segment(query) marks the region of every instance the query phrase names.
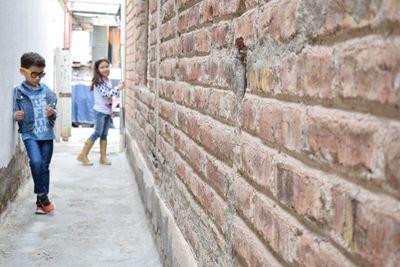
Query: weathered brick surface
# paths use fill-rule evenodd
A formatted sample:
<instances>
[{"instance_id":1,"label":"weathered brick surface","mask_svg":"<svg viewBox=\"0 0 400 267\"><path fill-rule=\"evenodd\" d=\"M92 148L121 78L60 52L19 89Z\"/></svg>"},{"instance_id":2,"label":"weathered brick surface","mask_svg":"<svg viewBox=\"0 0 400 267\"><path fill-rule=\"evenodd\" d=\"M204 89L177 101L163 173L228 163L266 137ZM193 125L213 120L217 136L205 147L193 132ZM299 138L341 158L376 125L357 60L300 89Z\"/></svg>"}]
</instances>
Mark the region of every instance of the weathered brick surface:
<instances>
[{"instance_id":1,"label":"weathered brick surface","mask_svg":"<svg viewBox=\"0 0 400 267\"><path fill-rule=\"evenodd\" d=\"M387 182L389 186L395 188L397 191L400 187L400 167L399 169L400 163L400 137L399 133L400 129L400 125L397 124L390 127L386 133L384 144L385 168L385 177Z\"/></svg>"},{"instance_id":2,"label":"weathered brick surface","mask_svg":"<svg viewBox=\"0 0 400 267\"><path fill-rule=\"evenodd\" d=\"M348 249L352 252L362 257L375 266L396 266L400 261L400 256L398 252L400 233L400 216L399 207L396 202L391 199L377 198L365 191L361 191L356 187L340 185L332 190L333 202L333 212L332 230L334 234L338 236L340 242L344 242Z\"/></svg>"},{"instance_id":3,"label":"weathered brick surface","mask_svg":"<svg viewBox=\"0 0 400 267\"><path fill-rule=\"evenodd\" d=\"M323 0L222 1L212 0L173 0L149 1L148 5L136 0L128 0L126 54L126 128L140 141L139 146L156 181L154 189L168 206L194 257L200 266L357 266L390 267L400 265L400 53L400 5L398 0L355 1ZM235 44L238 37L243 37L244 46L240 52Z\"/></svg>"},{"instance_id":4,"label":"weathered brick surface","mask_svg":"<svg viewBox=\"0 0 400 267\"><path fill-rule=\"evenodd\" d=\"M400 106L400 86L396 80L400 72L400 39L393 41L386 41L376 37L372 37L357 41L341 48L338 52L337 60L338 68L338 86L337 91L339 95L348 98L357 98L369 100L392 105Z\"/></svg>"},{"instance_id":5,"label":"weathered brick surface","mask_svg":"<svg viewBox=\"0 0 400 267\"><path fill-rule=\"evenodd\" d=\"M0 190L0 214L6 210L7 204L15 198L19 188L31 178L27 155L25 151L22 151L18 145L14 156L7 167L0 169L0 181L1 185Z\"/></svg>"},{"instance_id":6,"label":"weathered brick surface","mask_svg":"<svg viewBox=\"0 0 400 267\"><path fill-rule=\"evenodd\" d=\"M296 13L297 7L299 0L283 0L281 1L272 1L263 6L261 15L260 16L260 24L258 29L259 33L259 38L262 39L266 38L268 36L279 42L283 42L293 38L296 33Z\"/></svg>"},{"instance_id":7,"label":"weathered brick surface","mask_svg":"<svg viewBox=\"0 0 400 267\"><path fill-rule=\"evenodd\" d=\"M378 133L381 126L378 121L372 119L357 117L352 114L329 111L316 108L311 110L307 119L307 136L308 150L315 156L328 161L346 166L355 167L359 166L373 172L378 168L378 160L377 156L378 144Z\"/></svg>"},{"instance_id":8,"label":"weathered brick surface","mask_svg":"<svg viewBox=\"0 0 400 267\"><path fill-rule=\"evenodd\" d=\"M234 242L235 257L237 258L240 265L249 266L270 266L272 267L277 266L281 266L281 264L275 260L271 254L254 235L251 230L250 230L237 218L234 224Z\"/></svg>"}]
</instances>

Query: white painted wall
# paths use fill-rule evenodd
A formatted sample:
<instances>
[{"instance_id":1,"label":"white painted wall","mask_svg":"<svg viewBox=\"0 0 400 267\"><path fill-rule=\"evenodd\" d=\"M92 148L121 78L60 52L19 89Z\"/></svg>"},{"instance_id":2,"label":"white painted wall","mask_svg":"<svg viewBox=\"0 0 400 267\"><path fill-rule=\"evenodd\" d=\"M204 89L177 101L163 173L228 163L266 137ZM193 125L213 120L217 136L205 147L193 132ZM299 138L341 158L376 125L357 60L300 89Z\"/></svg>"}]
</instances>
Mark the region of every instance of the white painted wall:
<instances>
[{"instance_id":1,"label":"white painted wall","mask_svg":"<svg viewBox=\"0 0 400 267\"><path fill-rule=\"evenodd\" d=\"M46 60L46 77L41 81L53 88L53 69L53 52L54 48L63 46L63 9L57 0L1 0L0 17L0 58L1 62L0 73L0 101L1 105L0 120L0 140L1 144L0 149L0 168L5 167L9 164L15 150L17 139L16 127L13 127L12 114L12 88L23 80L19 72L20 60L21 55L25 52L36 52L42 55Z\"/></svg>"}]
</instances>

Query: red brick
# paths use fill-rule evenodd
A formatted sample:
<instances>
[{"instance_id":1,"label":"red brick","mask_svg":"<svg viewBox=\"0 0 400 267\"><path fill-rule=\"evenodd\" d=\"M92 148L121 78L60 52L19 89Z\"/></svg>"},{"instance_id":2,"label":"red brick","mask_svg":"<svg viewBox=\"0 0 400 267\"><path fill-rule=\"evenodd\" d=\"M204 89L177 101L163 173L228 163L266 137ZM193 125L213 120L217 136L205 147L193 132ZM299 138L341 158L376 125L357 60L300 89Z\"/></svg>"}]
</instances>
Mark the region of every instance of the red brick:
<instances>
[{"instance_id":1,"label":"red brick","mask_svg":"<svg viewBox=\"0 0 400 267\"><path fill-rule=\"evenodd\" d=\"M175 79L175 72L177 68L177 63L175 59L169 59L162 61L160 65L160 77L167 79Z\"/></svg>"},{"instance_id":2,"label":"red brick","mask_svg":"<svg viewBox=\"0 0 400 267\"><path fill-rule=\"evenodd\" d=\"M299 90L303 92L306 96L314 97L316 96L320 98L333 98L332 88L332 84L334 75L334 71L333 62L331 51L325 49L319 48L313 48L304 51L300 55L298 65L298 84Z\"/></svg>"},{"instance_id":3,"label":"red brick","mask_svg":"<svg viewBox=\"0 0 400 267\"><path fill-rule=\"evenodd\" d=\"M348 167L362 167L371 172L376 172L378 167L377 157L379 140L377 136L380 125L377 121L361 117L357 118L352 114L344 112L330 111L318 108L314 108L310 110L307 120L307 136L309 148L309 152L313 155L323 160L333 163L339 164Z\"/></svg>"},{"instance_id":4,"label":"red brick","mask_svg":"<svg viewBox=\"0 0 400 267\"><path fill-rule=\"evenodd\" d=\"M202 145L207 149L211 151L218 157L222 159L229 164L232 164L233 159L233 155L232 151L233 147L233 129L221 124L214 121L212 122L206 119L207 120L202 120L199 124L200 131L199 140Z\"/></svg>"},{"instance_id":5,"label":"red brick","mask_svg":"<svg viewBox=\"0 0 400 267\"><path fill-rule=\"evenodd\" d=\"M197 113L191 112L188 114L187 115L187 125L186 132L193 140L198 141L201 139L202 132L201 125L202 122L196 114Z\"/></svg>"},{"instance_id":6,"label":"red brick","mask_svg":"<svg viewBox=\"0 0 400 267\"><path fill-rule=\"evenodd\" d=\"M136 107L137 109L146 120L147 122L151 123L153 120L154 116L153 111L146 106L146 105L141 102L137 100L135 101Z\"/></svg>"},{"instance_id":7,"label":"red brick","mask_svg":"<svg viewBox=\"0 0 400 267\"><path fill-rule=\"evenodd\" d=\"M246 8L245 3L245 1L239 0L224 0L222 3L222 5L219 5L219 12L220 16L236 15L236 14L244 12ZM219 3L221 3L216 0L215 1Z\"/></svg>"},{"instance_id":8,"label":"red brick","mask_svg":"<svg viewBox=\"0 0 400 267\"><path fill-rule=\"evenodd\" d=\"M163 118L171 123L173 123L174 114L174 110L173 103L160 99L159 102L160 107L160 111L159 113L161 116Z\"/></svg>"},{"instance_id":9,"label":"red brick","mask_svg":"<svg viewBox=\"0 0 400 267\"><path fill-rule=\"evenodd\" d=\"M180 128L182 131L187 132L188 123L188 119L184 111L179 109L177 109L177 117L176 126Z\"/></svg>"},{"instance_id":10,"label":"red brick","mask_svg":"<svg viewBox=\"0 0 400 267\"><path fill-rule=\"evenodd\" d=\"M376 16L379 11L379 5L373 4L369 2L361 6L351 2L345 2L338 0L331 0L324 3L325 14L321 29L319 31L319 35L328 35L338 31L346 31L350 30L364 27L371 26L371 23Z\"/></svg>"},{"instance_id":11,"label":"red brick","mask_svg":"<svg viewBox=\"0 0 400 267\"><path fill-rule=\"evenodd\" d=\"M232 43L232 41L229 36L230 30L230 24L226 22L222 22L218 24L213 26L212 27L211 32L212 42L217 48L226 47L227 45Z\"/></svg>"},{"instance_id":12,"label":"red brick","mask_svg":"<svg viewBox=\"0 0 400 267\"><path fill-rule=\"evenodd\" d=\"M208 111L207 106L208 108L208 105L210 90L206 88L196 86L189 92L189 96L188 101L186 104L189 106L202 111Z\"/></svg>"},{"instance_id":13,"label":"red brick","mask_svg":"<svg viewBox=\"0 0 400 267\"><path fill-rule=\"evenodd\" d=\"M298 0L293 1L291 0L286 0L282 1L277 1L270 4L266 4L263 8L261 12L260 19L260 25L259 38L265 39L268 34L276 41L283 42L292 39L295 35L297 33L296 28L297 21L296 20L296 14L297 10Z\"/></svg>"},{"instance_id":14,"label":"red brick","mask_svg":"<svg viewBox=\"0 0 400 267\"><path fill-rule=\"evenodd\" d=\"M212 191L210 187L200 180L196 180L199 184L198 191L193 193L199 201L216 225L223 233L227 231L227 219L225 213L227 209L227 205L216 193Z\"/></svg>"},{"instance_id":15,"label":"red brick","mask_svg":"<svg viewBox=\"0 0 400 267\"><path fill-rule=\"evenodd\" d=\"M185 184L203 208L205 212L209 215L218 228L224 233L227 229L227 221L225 217L225 212L227 208L227 204L205 183L195 174L188 169L188 166L184 167L184 164L178 159L180 171L184 176L180 177ZM185 167L185 170L181 169Z\"/></svg>"},{"instance_id":16,"label":"red brick","mask_svg":"<svg viewBox=\"0 0 400 267\"><path fill-rule=\"evenodd\" d=\"M220 194L222 198L226 199L227 198L228 188L228 180L230 175L231 177L231 169L227 168L228 167L223 166L223 164L207 155L207 158L205 164L205 170L204 177L207 182Z\"/></svg>"},{"instance_id":17,"label":"red brick","mask_svg":"<svg viewBox=\"0 0 400 267\"><path fill-rule=\"evenodd\" d=\"M271 254L262 244L255 236L240 220L236 219L234 223L234 238L233 245L236 255L239 259L239 261L243 264L242 266L256 267L267 266L281 266L281 264L277 262Z\"/></svg>"},{"instance_id":18,"label":"red brick","mask_svg":"<svg viewBox=\"0 0 400 267\"><path fill-rule=\"evenodd\" d=\"M192 93L192 86L191 86L188 84L180 82L181 83L177 83L175 89L175 101L179 104L184 105L182 104L190 106L189 105L190 101L190 96Z\"/></svg>"},{"instance_id":19,"label":"red brick","mask_svg":"<svg viewBox=\"0 0 400 267\"><path fill-rule=\"evenodd\" d=\"M162 80L160 80L159 83L159 95L160 97L170 101L172 102L173 98L175 86L174 88L174 82Z\"/></svg>"},{"instance_id":20,"label":"red brick","mask_svg":"<svg viewBox=\"0 0 400 267\"><path fill-rule=\"evenodd\" d=\"M257 117L258 111L259 99L254 97L253 98L245 97L242 102L241 107L241 127L251 133L255 133L258 128L258 115Z\"/></svg>"},{"instance_id":21,"label":"red brick","mask_svg":"<svg viewBox=\"0 0 400 267\"><path fill-rule=\"evenodd\" d=\"M186 81L190 81L205 82L207 81L207 77L208 59L206 58L192 58L188 59L183 59L179 60L178 67L179 65L179 76L181 80Z\"/></svg>"},{"instance_id":22,"label":"red brick","mask_svg":"<svg viewBox=\"0 0 400 267\"><path fill-rule=\"evenodd\" d=\"M273 250L281 256L289 265L312 266L322 266L320 265L313 265L313 263L324 263L323 266L355 266L350 262L335 248L328 242L322 240L317 236L313 234L300 225L295 219L287 215L270 200L260 194L256 194L255 199L254 222L254 226L256 230ZM331 265L326 265L325 261L327 256L334 256Z\"/></svg>"},{"instance_id":23,"label":"red brick","mask_svg":"<svg viewBox=\"0 0 400 267\"><path fill-rule=\"evenodd\" d=\"M384 146L385 170L385 174L386 180L389 186L393 188L399 192L400 190L400 133L400 126L397 125L397 127L394 126L389 129L385 137Z\"/></svg>"},{"instance_id":24,"label":"red brick","mask_svg":"<svg viewBox=\"0 0 400 267\"><path fill-rule=\"evenodd\" d=\"M249 184L242 179L240 178L236 178L233 185L236 198L235 205L236 210L246 219L251 222L252 220L253 222L254 207L254 203L255 191Z\"/></svg>"},{"instance_id":25,"label":"red brick","mask_svg":"<svg viewBox=\"0 0 400 267\"><path fill-rule=\"evenodd\" d=\"M175 36L176 32L176 29L177 21L175 18L161 25L161 32L160 30L161 37L161 41L167 40L170 39Z\"/></svg>"},{"instance_id":26,"label":"red brick","mask_svg":"<svg viewBox=\"0 0 400 267\"><path fill-rule=\"evenodd\" d=\"M177 156L176 165L176 174L180 177L185 177L186 175L186 163L182 158L178 157Z\"/></svg>"},{"instance_id":27,"label":"red brick","mask_svg":"<svg viewBox=\"0 0 400 267\"><path fill-rule=\"evenodd\" d=\"M183 6L192 1L193 0L177 0L176 3L178 7L179 10L181 10Z\"/></svg>"},{"instance_id":28,"label":"red brick","mask_svg":"<svg viewBox=\"0 0 400 267\"><path fill-rule=\"evenodd\" d=\"M278 79L279 79L278 72L275 68L266 66L260 67L253 65L249 65L248 80L248 85L249 91L254 92L260 94L278 94L279 90ZM286 80L282 79L282 84L285 84ZM282 66L287 68L287 65L283 63Z\"/></svg>"},{"instance_id":29,"label":"red brick","mask_svg":"<svg viewBox=\"0 0 400 267\"><path fill-rule=\"evenodd\" d=\"M299 215L317 223L323 227L331 221L330 210L330 202L331 196L329 193L329 185L324 184L324 180L328 179L327 177L323 178L321 173L317 172L313 172L308 168L301 164L294 161L289 161L281 159L276 164L276 176L271 184L274 196L283 204L294 211Z\"/></svg>"},{"instance_id":30,"label":"red brick","mask_svg":"<svg viewBox=\"0 0 400 267\"><path fill-rule=\"evenodd\" d=\"M167 162L173 162L174 154L174 150L172 146L162 138L160 138L159 141L159 149L166 163ZM166 164L165 163L165 167L167 167L170 165Z\"/></svg>"},{"instance_id":31,"label":"red brick","mask_svg":"<svg viewBox=\"0 0 400 267\"><path fill-rule=\"evenodd\" d=\"M290 150L299 151L301 147L302 117L305 112L294 105L284 105L276 102L262 101L259 106L260 117L258 135L263 139L269 142L283 146Z\"/></svg>"},{"instance_id":32,"label":"red brick","mask_svg":"<svg viewBox=\"0 0 400 267\"><path fill-rule=\"evenodd\" d=\"M207 111L208 113L217 117L228 121L234 125L235 121L234 115L236 114L236 97L233 92L229 91L221 91L215 89L211 91L209 98L209 105Z\"/></svg>"},{"instance_id":33,"label":"red brick","mask_svg":"<svg viewBox=\"0 0 400 267\"><path fill-rule=\"evenodd\" d=\"M175 39L171 39L171 40L161 43L160 48L160 56L161 60L163 60L167 58L171 58L177 56L178 52L178 47L177 42Z\"/></svg>"},{"instance_id":34,"label":"red brick","mask_svg":"<svg viewBox=\"0 0 400 267\"><path fill-rule=\"evenodd\" d=\"M181 56L187 56L194 55L195 49L194 47L195 43L194 39L194 35L191 31L191 33L183 34L181 35L180 40L180 47L179 51Z\"/></svg>"},{"instance_id":35,"label":"red brick","mask_svg":"<svg viewBox=\"0 0 400 267\"><path fill-rule=\"evenodd\" d=\"M372 38L368 38L364 40L351 45L338 51L338 94L346 98L359 98L374 101L385 104L400 106L400 84L399 80L400 66L400 43L386 42Z\"/></svg>"},{"instance_id":36,"label":"red brick","mask_svg":"<svg viewBox=\"0 0 400 267\"><path fill-rule=\"evenodd\" d=\"M337 251L333 250L325 240L316 241L315 237L310 235L306 235L302 237L298 246L297 250L299 266L304 267L309 267L313 266L316 267L323 266L327 267L348 266L355 266L346 259Z\"/></svg>"},{"instance_id":37,"label":"red brick","mask_svg":"<svg viewBox=\"0 0 400 267\"><path fill-rule=\"evenodd\" d=\"M253 226L267 244L278 254L282 257L290 264L294 264L296 259L296 246L302 230L297 223L292 220L288 220L284 214L280 214L273 203L265 197L257 193L254 200L255 205Z\"/></svg>"},{"instance_id":38,"label":"red brick","mask_svg":"<svg viewBox=\"0 0 400 267\"><path fill-rule=\"evenodd\" d=\"M212 56L209 60L208 64L209 68L209 76L207 82L211 83L212 86L220 87L228 89L232 89L235 85L235 81L237 76L236 69L232 60L228 58L224 57Z\"/></svg>"},{"instance_id":39,"label":"red brick","mask_svg":"<svg viewBox=\"0 0 400 267\"><path fill-rule=\"evenodd\" d=\"M203 168L203 166L206 160L206 153L197 146L190 142L188 142L186 143L187 147L185 148L183 148L187 151L186 155L191 165L196 171L200 173L204 173Z\"/></svg>"},{"instance_id":40,"label":"red brick","mask_svg":"<svg viewBox=\"0 0 400 267\"><path fill-rule=\"evenodd\" d=\"M215 0L205 0L202 7L202 11L203 17L202 15L201 23L205 23L217 20L219 18L229 16L236 16L244 12L246 8L245 1L239 0L224 0L223 2Z\"/></svg>"},{"instance_id":41,"label":"red brick","mask_svg":"<svg viewBox=\"0 0 400 267\"><path fill-rule=\"evenodd\" d=\"M182 109L178 109L177 114L178 121L177 122L177 126L191 138L195 141L198 141L201 133L201 129L199 127L200 121L198 117L192 112Z\"/></svg>"},{"instance_id":42,"label":"red brick","mask_svg":"<svg viewBox=\"0 0 400 267\"><path fill-rule=\"evenodd\" d=\"M226 198L228 178L230 174L228 173L230 172L228 168L223 166L223 164L213 158L202 151L198 145L183 134L178 132L175 136L176 147L180 154L187 159L190 166L200 174L204 180L214 188L219 194L222 198Z\"/></svg>"},{"instance_id":43,"label":"red brick","mask_svg":"<svg viewBox=\"0 0 400 267\"><path fill-rule=\"evenodd\" d=\"M165 2L162 7L162 11L161 20L163 23L169 20L175 16L175 9L174 11L175 5L174 6L175 1L173 0L169 0Z\"/></svg>"},{"instance_id":44,"label":"red brick","mask_svg":"<svg viewBox=\"0 0 400 267\"><path fill-rule=\"evenodd\" d=\"M234 24L235 24L235 39L243 36L245 45L248 46L254 42L256 37L256 33L253 29L255 22L257 11L258 10L252 10L247 12L237 19Z\"/></svg>"},{"instance_id":45,"label":"red brick","mask_svg":"<svg viewBox=\"0 0 400 267\"><path fill-rule=\"evenodd\" d=\"M214 0L204 0L204 10L202 13L202 21L203 23L208 22L210 22L214 20L214 18L218 17L220 14L218 4L221 2Z\"/></svg>"},{"instance_id":46,"label":"red brick","mask_svg":"<svg viewBox=\"0 0 400 267\"><path fill-rule=\"evenodd\" d=\"M202 7L202 3L201 2L191 7L187 10L182 13L179 14L178 23L178 31L179 33L183 33L188 31L197 26L200 25L200 19L201 15L200 11Z\"/></svg>"},{"instance_id":47,"label":"red brick","mask_svg":"<svg viewBox=\"0 0 400 267\"><path fill-rule=\"evenodd\" d=\"M159 128L159 132L160 134L165 140L171 144L173 143L174 137L174 129L172 125L168 122L167 121L162 119L163 118L159 118L158 122Z\"/></svg>"},{"instance_id":48,"label":"red brick","mask_svg":"<svg viewBox=\"0 0 400 267\"><path fill-rule=\"evenodd\" d=\"M290 54L289 56L283 59L280 69L280 79L282 83L282 93L286 94L295 95L300 95L298 83L298 79L299 67L302 67L298 65L299 59L298 55L294 54Z\"/></svg>"},{"instance_id":49,"label":"red brick","mask_svg":"<svg viewBox=\"0 0 400 267\"><path fill-rule=\"evenodd\" d=\"M208 31L199 31L195 33L195 50L197 54L208 54L210 50L209 47L209 36Z\"/></svg>"},{"instance_id":50,"label":"red brick","mask_svg":"<svg viewBox=\"0 0 400 267\"><path fill-rule=\"evenodd\" d=\"M155 106L154 105L155 98L154 93L152 93L148 91L142 87L138 87L136 91L136 97L144 104L149 108L154 109Z\"/></svg>"},{"instance_id":51,"label":"red brick","mask_svg":"<svg viewBox=\"0 0 400 267\"><path fill-rule=\"evenodd\" d=\"M361 257L373 266L395 266L394 263L400 263L400 256L399 251L400 241L400 215L398 201L382 196L377 196L356 187L345 186L343 185L332 189L333 201L333 215L332 230L335 236L340 236L338 242L344 243L347 248L354 254Z\"/></svg>"},{"instance_id":52,"label":"red brick","mask_svg":"<svg viewBox=\"0 0 400 267\"><path fill-rule=\"evenodd\" d=\"M239 170L248 178L252 181L261 186L265 188L269 187L272 172L273 168L272 159L269 151L261 144L254 138L242 135L240 145L240 163Z\"/></svg>"}]
</instances>

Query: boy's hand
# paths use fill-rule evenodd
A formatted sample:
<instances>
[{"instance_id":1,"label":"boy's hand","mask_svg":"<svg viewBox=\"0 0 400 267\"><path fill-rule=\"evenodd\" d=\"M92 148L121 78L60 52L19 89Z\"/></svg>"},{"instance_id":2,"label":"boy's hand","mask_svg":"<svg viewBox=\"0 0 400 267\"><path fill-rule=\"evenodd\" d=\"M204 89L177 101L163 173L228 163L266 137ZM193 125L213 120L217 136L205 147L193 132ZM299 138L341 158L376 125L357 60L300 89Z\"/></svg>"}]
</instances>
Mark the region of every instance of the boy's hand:
<instances>
[{"instance_id":1,"label":"boy's hand","mask_svg":"<svg viewBox=\"0 0 400 267\"><path fill-rule=\"evenodd\" d=\"M47 117L51 117L54 113L54 109L52 107L48 106L46 108L46 113Z\"/></svg>"},{"instance_id":2,"label":"boy's hand","mask_svg":"<svg viewBox=\"0 0 400 267\"><path fill-rule=\"evenodd\" d=\"M118 90L123 90L125 88L125 84L123 80L122 82L119 83L117 87Z\"/></svg>"},{"instance_id":3,"label":"boy's hand","mask_svg":"<svg viewBox=\"0 0 400 267\"><path fill-rule=\"evenodd\" d=\"M15 114L15 117L17 121L20 121L24 119L24 112L23 110L19 110L21 111L17 111Z\"/></svg>"}]
</instances>

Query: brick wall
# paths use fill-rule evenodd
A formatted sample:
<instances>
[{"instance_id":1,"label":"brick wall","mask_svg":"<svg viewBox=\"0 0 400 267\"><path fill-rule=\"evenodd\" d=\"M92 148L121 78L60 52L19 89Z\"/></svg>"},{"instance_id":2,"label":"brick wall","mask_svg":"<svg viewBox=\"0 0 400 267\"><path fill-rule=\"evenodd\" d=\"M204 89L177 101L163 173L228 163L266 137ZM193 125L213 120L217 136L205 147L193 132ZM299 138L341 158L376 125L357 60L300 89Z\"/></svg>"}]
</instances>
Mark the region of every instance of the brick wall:
<instances>
[{"instance_id":1,"label":"brick wall","mask_svg":"<svg viewBox=\"0 0 400 267\"><path fill-rule=\"evenodd\" d=\"M135 139L154 179L151 189L157 192L159 202L167 207L199 266L400 266L400 2L396 0L356 1L320 0L276 0L272 1L236 0L147 0L127 0L127 88L126 92L127 134ZM152 210L148 208L156 236L161 231ZM170 263L168 252L159 245L166 263Z\"/></svg>"},{"instance_id":2,"label":"brick wall","mask_svg":"<svg viewBox=\"0 0 400 267\"><path fill-rule=\"evenodd\" d=\"M9 202L13 200L16 196L21 186L27 183L31 176L29 166L28 159L25 151L21 149L21 146L18 142L15 153L9 164L5 167L0 169L0 215L5 211Z\"/></svg>"}]
</instances>

